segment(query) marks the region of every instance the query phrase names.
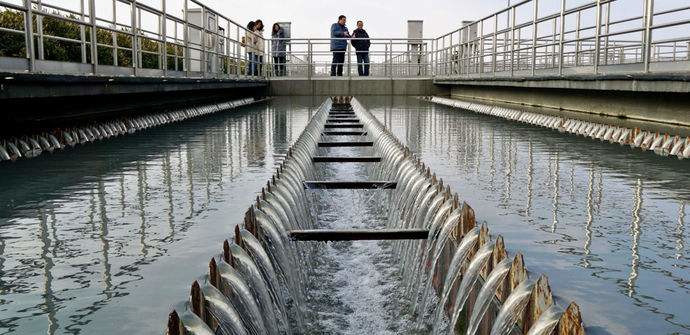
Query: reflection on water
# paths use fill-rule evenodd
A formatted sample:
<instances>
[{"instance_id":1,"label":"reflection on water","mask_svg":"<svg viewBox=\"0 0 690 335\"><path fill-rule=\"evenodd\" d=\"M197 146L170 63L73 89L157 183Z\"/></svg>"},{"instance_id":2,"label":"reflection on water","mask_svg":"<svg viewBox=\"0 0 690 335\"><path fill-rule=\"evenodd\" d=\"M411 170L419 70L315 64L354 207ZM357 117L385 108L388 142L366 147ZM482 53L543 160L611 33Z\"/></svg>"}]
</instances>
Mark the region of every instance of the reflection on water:
<instances>
[{"instance_id":1,"label":"reflection on water","mask_svg":"<svg viewBox=\"0 0 690 335\"><path fill-rule=\"evenodd\" d=\"M306 125L315 99L276 99L271 102L185 122L33 159L0 165L0 333L33 334L45 333L98 334L148 334L161 332L171 305L204 268L209 256L217 252L232 222L241 220L241 213L252 201L256 192L273 171L276 163Z\"/></svg>"},{"instance_id":2,"label":"reflection on water","mask_svg":"<svg viewBox=\"0 0 690 335\"><path fill-rule=\"evenodd\" d=\"M685 249L685 241L688 237L685 206L690 199L690 162L660 157L606 143L565 135L549 130L431 104L411 98L390 98L362 97L362 102L404 142L476 209L478 218L488 224L493 232L502 234L510 244L509 249L523 251L530 271L548 274L552 286L563 306L573 299L581 305L588 331L595 334L690 334L690 257Z\"/></svg>"}]
</instances>

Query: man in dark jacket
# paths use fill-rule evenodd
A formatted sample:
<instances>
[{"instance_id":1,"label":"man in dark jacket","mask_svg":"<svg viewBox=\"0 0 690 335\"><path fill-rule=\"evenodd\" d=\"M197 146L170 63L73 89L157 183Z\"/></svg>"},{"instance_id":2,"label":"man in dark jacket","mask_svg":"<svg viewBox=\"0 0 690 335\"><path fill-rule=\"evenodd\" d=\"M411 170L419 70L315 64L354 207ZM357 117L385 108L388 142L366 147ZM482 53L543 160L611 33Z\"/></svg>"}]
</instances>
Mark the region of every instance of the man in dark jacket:
<instances>
[{"instance_id":1,"label":"man in dark jacket","mask_svg":"<svg viewBox=\"0 0 690 335\"><path fill-rule=\"evenodd\" d=\"M369 76L369 69L370 65L369 54L369 49L371 44L367 32L363 28L363 21L357 21L357 29L354 30L352 36L354 38L351 42L356 51L357 60L358 68L358 74L361 76Z\"/></svg>"},{"instance_id":2,"label":"man in dark jacket","mask_svg":"<svg viewBox=\"0 0 690 335\"><path fill-rule=\"evenodd\" d=\"M331 70L331 76L343 76L343 64L345 60L345 53L347 49L347 42L346 38L351 38L347 27L345 26L346 22L346 18L344 15L340 15L337 23L332 24L330 31L331 33L331 39L330 48L333 53L333 56Z\"/></svg>"}]
</instances>

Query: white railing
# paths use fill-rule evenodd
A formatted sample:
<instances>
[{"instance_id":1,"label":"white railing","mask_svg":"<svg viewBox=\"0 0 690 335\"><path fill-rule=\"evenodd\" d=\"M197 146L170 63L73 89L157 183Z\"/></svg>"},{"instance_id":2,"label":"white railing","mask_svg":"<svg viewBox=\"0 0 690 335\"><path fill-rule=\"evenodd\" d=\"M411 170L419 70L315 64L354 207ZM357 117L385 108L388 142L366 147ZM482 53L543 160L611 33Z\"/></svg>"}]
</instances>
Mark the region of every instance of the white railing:
<instances>
[{"instance_id":1,"label":"white railing","mask_svg":"<svg viewBox=\"0 0 690 335\"><path fill-rule=\"evenodd\" d=\"M264 78L247 72L247 48L240 42L247 32L245 28L196 0L84 0L68 3L56 0L0 0L0 38L4 42L0 52L0 71L36 73L122 76L242 79Z\"/></svg>"},{"instance_id":2,"label":"white railing","mask_svg":"<svg viewBox=\"0 0 690 335\"><path fill-rule=\"evenodd\" d=\"M524 0L435 39L372 38L367 63L358 65L356 51L348 38L341 65L343 77L358 78L360 65L369 65L369 77L390 78L432 78L440 80L589 75L664 73L690 73L690 4L684 1L657 3L653 0L578 0L576 7L568 4L575 0ZM66 8L63 0L0 0L0 72L53 73L89 75L237 79L272 79L329 77L334 61L329 38L286 38L285 62L273 57L271 45L279 40L265 39L260 73L250 73L248 51L241 41L248 32L241 26L197 0L76 0L76 8Z\"/></svg>"},{"instance_id":3,"label":"white railing","mask_svg":"<svg viewBox=\"0 0 690 335\"><path fill-rule=\"evenodd\" d=\"M271 50L271 43L286 42L286 51L275 53L269 51L266 65L267 74L273 79L331 77L333 69L335 76L352 77L396 78L415 77L432 77L431 50L429 49L432 39L378 38L367 39L371 44L368 51L358 51L353 48L351 42L365 39L325 38L302 38L298 39L266 39L266 50ZM339 51L342 55L342 62L334 59L334 53L331 49L331 41L342 40L347 42L345 50ZM368 57L368 62L363 60L358 62L358 55ZM276 56L285 56L285 63L277 59ZM341 72L338 71L338 66L342 68Z\"/></svg>"},{"instance_id":4,"label":"white railing","mask_svg":"<svg viewBox=\"0 0 690 335\"><path fill-rule=\"evenodd\" d=\"M525 0L435 39L433 43L434 74L440 79L472 79L476 78L557 76L586 74L591 75L645 73L690 72L690 3L680 0L669 8L655 8L654 0L603 0L589 1L574 7L568 7L568 0Z\"/></svg>"}]
</instances>

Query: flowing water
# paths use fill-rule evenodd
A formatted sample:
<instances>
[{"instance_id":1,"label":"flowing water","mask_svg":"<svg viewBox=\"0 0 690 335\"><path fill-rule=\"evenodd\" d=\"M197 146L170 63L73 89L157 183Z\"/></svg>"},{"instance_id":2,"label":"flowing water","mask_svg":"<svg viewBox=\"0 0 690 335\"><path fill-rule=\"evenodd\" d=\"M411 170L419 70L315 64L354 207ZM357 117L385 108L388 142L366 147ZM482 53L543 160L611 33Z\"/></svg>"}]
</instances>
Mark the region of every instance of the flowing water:
<instances>
[{"instance_id":1,"label":"flowing water","mask_svg":"<svg viewBox=\"0 0 690 335\"><path fill-rule=\"evenodd\" d=\"M562 306L575 300L581 307L588 334L690 334L690 253L687 246L690 230L686 228L690 211L690 162L661 157L625 147L562 134L549 130L419 101L413 98L379 97L360 97L360 101L406 145L476 210L479 223L486 223L494 234L503 234L509 250L524 252L526 265L531 272L547 274L552 288Z\"/></svg>"},{"instance_id":2,"label":"flowing water","mask_svg":"<svg viewBox=\"0 0 690 335\"><path fill-rule=\"evenodd\" d=\"M208 261L220 248L255 197L323 98L285 98L60 153L0 167L2 178L0 217L0 333L159 334L174 303L183 299L193 279L221 333L237 331L238 323L251 324L248 334L273 333L395 334L431 332L418 325L432 322L440 335L447 320L431 307L439 304L431 290L426 263L437 258L450 232L442 224L460 218L449 199L419 176L400 170L410 192L401 195L389 190L308 190L306 205L286 180L296 180L295 170L282 172L284 181L267 192L253 212L263 234L257 240L249 231L237 230L239 244L227 244L227 261L215 258L219 283L208 284ZM493 234L503 234L510 252L521 250L532 273L546 273L562 307L573 299L581 305L589 333L690 333L690 321L686 315L690 261L685 250L685 204L690 198L690 174L687 163L431 104L411 98L363 97L361 101L475 210L480 223L485 223ZM432 228L433 242L369 241L321 243L288 241L285 231L288 227L380 228L390 224ZM469 326L475 327L509 266L508 259L495 268L484 283L476 278L495 242L488 241L476 254L460 248L456 268L468 261L466 276L445 278L446 286L458 285L460 300L452 301L454 310L461 310L469 290L481 288ZM313 178L327 180L394 179L374 164L316 164ZM534 281L528 279L512 292L493 327L498 335L521 310ZM189 312L190 304L176 305L184 324L202 334L211 331ZM319 148L317 154L352 156L375 155L371 148ZM548 333L558 312L550 309L537 323L533 334ZM478 233L476 228L464 242L473 246Z\"/></svg>"},{"instance_id":3,"label":"flowing water","mask_svg":"<svg viewBox=\"0 0 690 335\"><path fill-rule=\"evenodd\" d=\"M231 224L242 222L242 214L255 199L256 193L270 176L290 145L304 129L315 104L323 100L310 98L273 101L153 129L56 153L0 166L0 334L161 334L172 305L188 292L192 281L207 270L210 256L218 253L223 240L229 236Z\"/></svg>"}]
</instances>

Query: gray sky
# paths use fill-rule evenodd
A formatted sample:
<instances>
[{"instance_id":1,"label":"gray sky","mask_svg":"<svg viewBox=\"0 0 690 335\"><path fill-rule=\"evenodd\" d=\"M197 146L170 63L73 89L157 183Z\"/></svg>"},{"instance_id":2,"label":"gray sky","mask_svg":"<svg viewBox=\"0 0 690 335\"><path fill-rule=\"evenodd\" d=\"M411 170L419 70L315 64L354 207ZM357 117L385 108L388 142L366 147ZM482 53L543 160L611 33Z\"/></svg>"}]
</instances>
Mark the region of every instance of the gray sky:
<instances>
[{"instance_id":1,"label":"gray sky","mask_svg":"<svg viewBox=\"0 0 690 335\"><path fill-rule=\"evenodd\" d=\"M329 37L329 25L336 21L339 14L348 16L348 26L352 31L357 20L365 20L365 28L372 37L407 37L407 20L424 20L424 34L428 39L458 28L461 21L478 19L506 6L508 0L377 0L322 1L306 0L203 0L206 4L241 24L259 18L263 20L266 26L270 26L273 22L292 21L292 37Z\"/></svg>"}]
</instances>

